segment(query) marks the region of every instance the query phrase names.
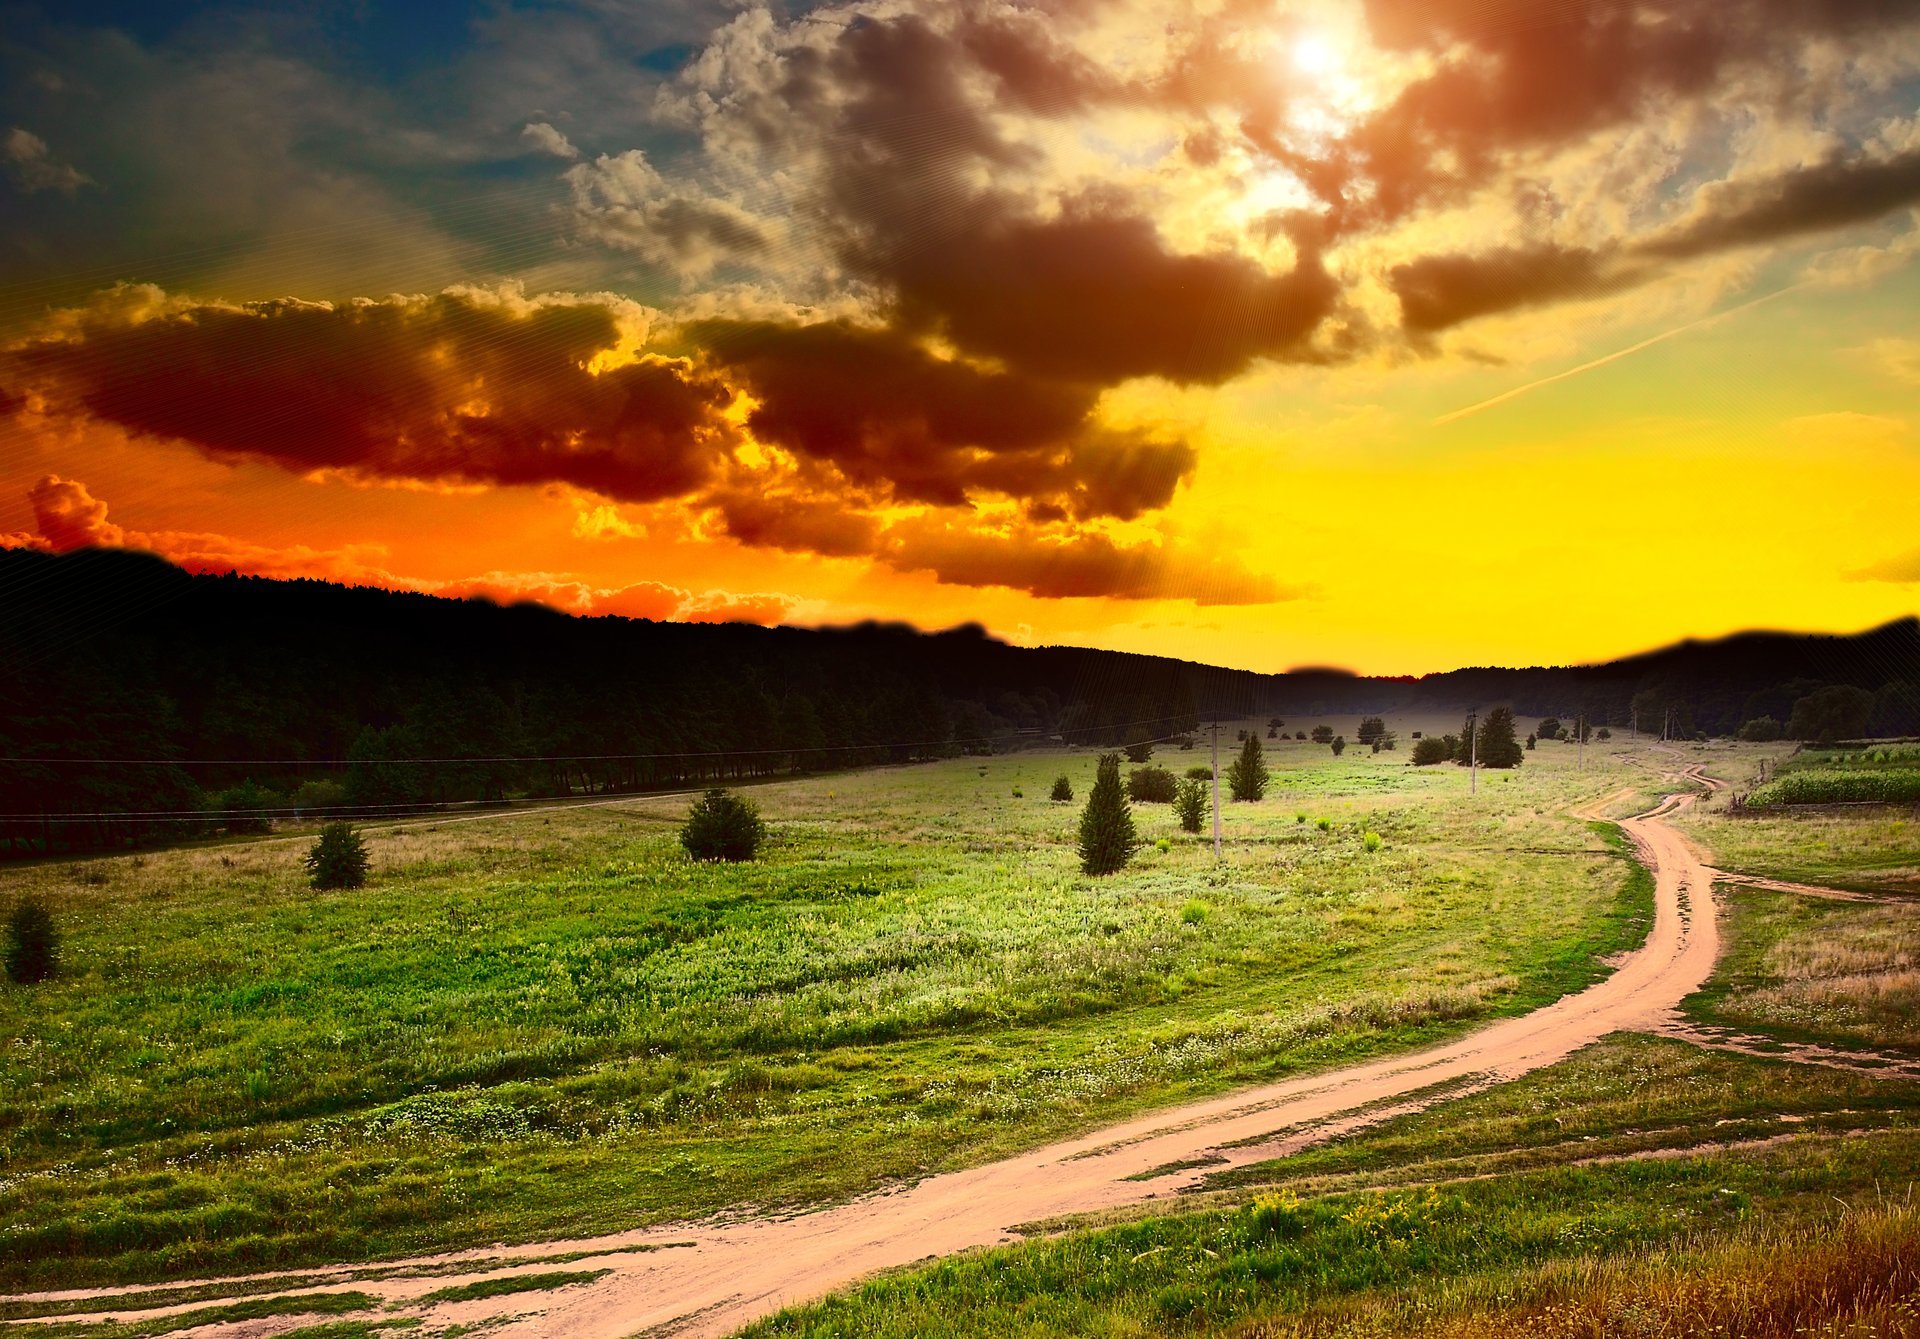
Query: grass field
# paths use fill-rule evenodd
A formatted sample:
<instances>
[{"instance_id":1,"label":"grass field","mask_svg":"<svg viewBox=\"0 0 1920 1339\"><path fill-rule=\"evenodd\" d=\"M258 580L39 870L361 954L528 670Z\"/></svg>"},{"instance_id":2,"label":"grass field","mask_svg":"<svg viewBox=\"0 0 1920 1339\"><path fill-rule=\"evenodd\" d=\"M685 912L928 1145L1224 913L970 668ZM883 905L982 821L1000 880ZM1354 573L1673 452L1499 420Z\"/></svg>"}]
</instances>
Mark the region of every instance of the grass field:
<instances>
[{"instance_id":1,"label":"grass field","mask_svg":"<svg viewBox=\"0 0 1920 1339\"><path fill-rule=\"evenodd\" d=\"M1297 1335L1524 1334L1533 1336L1911 1334L1920 1279L1920 1216L1908 1197L1920 1160L1919 1085L1700 1051L1673 1040L1617 1036L1523 1079L1223 1178L1188 1211L1079 1229L876 1281L839 1299L779 1316L748 1331L752 1336ZM1801 1327L1839 1315L1861 1322L1860 1329ZM1644 1303L1643 1326L1626 1326L1626 1302Z\"/></svg>"},{"instance_id":2,"label":"grass field","mask_svg":"<svg viewBox=\"0 0 1920 1339\"><path fill-rule=\"evenodd\" d=\"M1577 775L1571 746L1544 745L1518 773L1486 776L1470 800L1459 768L1408 768L1398 753L1333 755L1306 742L1270 748L1275 783L1264 803L1228 807L1226 860L1178 830L1166 806L1137 807L1147 847L1123 875L1094 881L1078 874L1071 841L1078 808L1044 798L1060 772L1085 796L1092 752L972 759L754 788L775 835L761 862L737 869L690 864L673 838L685 799L373 830L374 883L364 891L314 894L300 877L301 842L264 841L6 872L0 898L31 889L51 897L66 940L67 973L48 986L0 991L0 1277L7 1285L157 1277L622 1228L737 1204L810 1202L989 1157L1143 1106L1418 1043L1582 986L1644 932L1645 888L1627 859L1564 809L1579 798L1654 780L1655 767L1597 748ZM1183 768L1202 756L1170 749L1155 759Z\"/></svg>"}]
</instances>

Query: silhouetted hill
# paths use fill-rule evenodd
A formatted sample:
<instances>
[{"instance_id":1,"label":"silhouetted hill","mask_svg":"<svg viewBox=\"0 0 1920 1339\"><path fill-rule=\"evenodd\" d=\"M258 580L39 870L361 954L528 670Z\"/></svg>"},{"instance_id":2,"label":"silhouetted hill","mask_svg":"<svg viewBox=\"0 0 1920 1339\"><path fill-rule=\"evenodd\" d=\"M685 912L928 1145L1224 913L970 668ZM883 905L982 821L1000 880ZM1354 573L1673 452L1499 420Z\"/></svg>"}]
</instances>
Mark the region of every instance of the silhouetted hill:
<instances>
[{"instance_id":1,"label":"silhouetted hill","mask_svg":"<svg viewBox=\"0 0 1920 1339\"><path fill-rule=\"evenodd\" d=\"M33 846L59 834L39 814L150 814L153 820L64 824L58 845L142 838L206 804L203 794L250 781L272 789L226 803L401 805L636 788L1003 747L1023 735L1106 743L1177 734L1209 716L1328 715L1511 702L1522 716L1588 712L1596 723L1628 724L1637 703L1643 723L1726 734L1759 714L1787 721L1799 699L1827 685L1851 685L1869 694L1876 729L1920 730L1920 620L1908 618L1854 637L1751 633L1714 642L1691 642L1599 666L1466 669L1417 678L1367 678L1319 668L1275 676L1086 648L1006 646L972 626L931 634L887 623L818 630L571 617L550 610L300 580L190 575L155 558L112 550L53 555L0 549L0 758L0 843Z\"/></svg>"}]
</instances>

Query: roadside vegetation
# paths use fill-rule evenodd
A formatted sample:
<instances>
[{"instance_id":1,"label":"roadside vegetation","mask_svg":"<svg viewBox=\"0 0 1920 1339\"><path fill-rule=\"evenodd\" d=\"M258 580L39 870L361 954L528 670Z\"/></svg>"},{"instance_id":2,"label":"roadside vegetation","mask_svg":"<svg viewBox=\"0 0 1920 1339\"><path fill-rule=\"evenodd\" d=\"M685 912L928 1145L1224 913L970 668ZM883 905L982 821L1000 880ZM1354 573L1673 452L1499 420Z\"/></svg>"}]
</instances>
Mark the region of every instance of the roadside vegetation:
<instances>
[{"instance_id":1,"label":"roadside vegetation","mask_svg":"<svg viewBox=\"0 0 1920 1339\"><path fill-rule=\"evenodd\" d=\"M1580 988L1646 929L1631 862L1564 810L1577 799L1643 779L1639 763L1591 757L1582 777L1566 751L1465 794L1462 775L1356 749L1338 759L1303 744L1266 750L1268 798L1224 807L1224 861L1165 804L1139 804L1131 863L1099 879L1081 874L1075 810L1050 801L1054 778L1091 795L1096 755L1047 750L754 787L765 836L752 862L693 861L680 843L688 800L641 797L616 806L361 828L370 867L363 888L310 888L303 837L16 869L0 884L0 904L41 897L60 931L61 973L29 988L0 988L0 1277L7 1286L160 1278L631 1227L745 1203L806 1204L1002 1154L1141 1107L1422 1043Z\"/></svg>"}]
</instances>

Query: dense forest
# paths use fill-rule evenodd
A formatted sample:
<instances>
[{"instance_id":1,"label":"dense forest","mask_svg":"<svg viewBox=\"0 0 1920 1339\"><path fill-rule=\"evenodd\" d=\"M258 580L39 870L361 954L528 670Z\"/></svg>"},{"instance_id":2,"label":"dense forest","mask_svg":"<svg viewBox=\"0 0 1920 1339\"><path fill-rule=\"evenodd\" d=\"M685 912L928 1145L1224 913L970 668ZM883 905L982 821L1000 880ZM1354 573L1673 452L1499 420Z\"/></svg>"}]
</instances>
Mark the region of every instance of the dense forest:
<instances>
[{"instance_id":1,"label":"dense forest","mask_svg":"<svg viewBox=\"0 0 1920 1339\"><path fill-rule=\"evenodd\" d=\"M1555 714L1657 732L1729 734L1760 718L1829 736L1920 732L1920 623L1910 618L1852 638L1751 634L1584 668L1467 669L1419 678L1363 678L1327 669L1269 676L1086 648L1012 648L971 627L930 634L893 624L814 630L569 617L549 610L305 581L190 575L155 558L112 550L58 555L0 550L0 855L121 846L223 826L240 831L280 812L396 813L444 804L627 791L1012 748L1040 738L1112 744L1180 736L1208 717L1375 712L1509 702L1522 714Z\"/></svg>"}]
</instances>

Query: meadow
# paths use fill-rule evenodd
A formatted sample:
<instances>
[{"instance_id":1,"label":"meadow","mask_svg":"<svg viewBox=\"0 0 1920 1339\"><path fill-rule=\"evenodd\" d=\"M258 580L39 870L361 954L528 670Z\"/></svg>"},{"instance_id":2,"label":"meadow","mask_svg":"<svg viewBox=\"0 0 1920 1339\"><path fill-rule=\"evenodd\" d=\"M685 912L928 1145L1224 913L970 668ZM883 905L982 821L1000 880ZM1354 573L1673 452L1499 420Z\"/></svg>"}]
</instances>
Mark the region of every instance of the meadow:
<instances>
[{"instance_id":1,"label":"meadow","mask_svg":"<svg viewBox=\"0 0 1920 1339\"><path fill-rule=\"evenodd\" d=\"M1543 745L1517 773L1486 775L1472 797L1460 768L1411 768L1402 749L1379 754L1276 741L1267 799L1227 808L1225 859L1179 830L1166 806L1135 806L1146 846L1125 873L1096 881L1079 874L1072 843L1079 806L1046 799L1058 773L1084 798L1094 752L1043 751L798 780L751 788L774 837L751 866L696 865L676 844L684 796L369 828L375 876L366 889L316 894L304 884L301 835L6 871L0 901L30 890L49 898L65 938L63 976L37 988L0 990L0 1279L6 1286L145 1279L615 1230L727 1208L814 1203L993 1157L1139 1108L1429 1041L1584 986L1645 932L1646 881L1605 833L1567 815L1570 804L1628 787L1655 792L1662 760L1613 749ZM1204 754L1165 748L1155 760L1183 770Z\"/></svg>"},{"instance_id":2,"label":"meadow","mask_svg":"<svg viewBox=\"0 0 1920 1339\"><path fill-rule=\"evenodd\" d=\"M873 1281L847 1295L768 1319L750 1335L974 1336L1066 1333L1117 1337L1173 1333L1253 1339L1334 1336L1572 1339L1621 1334L1667 1339L1920 1335L1920 1081L1704 1049L1670 1037L1617 1034L1521 1079L1390 1119L1278 1160L1213 1175L1179 1212L1142 1208L1042 1225L1036 1239ZM1911 814L1899 808L1730 816L1725 792L1674 819L1727 870L1878 889L1886 901L1840 901L1721 883L1723 959L1687 1014L1759 1037L1920 1058L1914 946L1920 943L1920 901L1897 896L1917 862ZM1705 760L1714 775L1744 782L1793 747L1718 744L1653 751L1671 761Z\"/></svg>"}]
</instances>

